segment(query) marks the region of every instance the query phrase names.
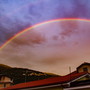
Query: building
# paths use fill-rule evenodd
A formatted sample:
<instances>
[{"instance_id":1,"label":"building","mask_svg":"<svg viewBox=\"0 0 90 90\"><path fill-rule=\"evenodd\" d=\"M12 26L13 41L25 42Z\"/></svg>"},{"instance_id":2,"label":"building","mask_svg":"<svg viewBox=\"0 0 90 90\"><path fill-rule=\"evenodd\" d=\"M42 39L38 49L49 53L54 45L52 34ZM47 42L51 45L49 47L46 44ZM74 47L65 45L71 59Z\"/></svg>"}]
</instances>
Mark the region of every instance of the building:
<instances>
[{"instance_id":1,"label":"building","mask_svg":"<svg viewBox=\"0 0 90 90\"><path fill-rule=\"evenodd\" d=\"M85 62L83 63L79 66L77 67L77 71L78 73L82 72L86 72L90 73L90 63Z\"/></svg>"},{"instance_id":2,"label":"building","mask_svg":"<svg viewBox=\"0 0 90 90\"><path fill-rule=\"evenodd\" d=\"M2 75L1 73L0 78L0 88L3 88L11 86L13 83L11 79L12 78L10 78L5 75Z\"/></svg>"},{"instance_id":3,"label":"building","mask_svg":"<svg viewBox=\"0 0 90 90\"><path fill-rule=\"evenodd\" d=\"M75 69L77 70L67 75L63 76L58 76L45 79L41 80L34 81L25 83L22 83L15 85L12 86L7 88L3 88L3 90L90 90L90 75L89 71L90 67L90 64L85 62L86 63L81 64L80 66ZM86 68L88 69L85 69Z\"/></svg>"}]
</instances>

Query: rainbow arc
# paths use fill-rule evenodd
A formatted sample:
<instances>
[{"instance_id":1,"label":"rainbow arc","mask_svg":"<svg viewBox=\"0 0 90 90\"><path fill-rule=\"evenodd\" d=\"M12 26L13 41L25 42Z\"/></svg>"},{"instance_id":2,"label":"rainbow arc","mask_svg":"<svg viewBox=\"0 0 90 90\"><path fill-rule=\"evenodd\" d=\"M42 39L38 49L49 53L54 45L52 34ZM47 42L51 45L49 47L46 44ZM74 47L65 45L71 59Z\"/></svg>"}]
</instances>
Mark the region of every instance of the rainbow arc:
<instances>
[{"instance_id":1,"label":"rainbow arc","mask_svg":"<svg viewBox=\"0 0 90 90\"><path fill-rule=\"evenodd\" d=\"M78 20L79 21L90 22L90 19L86 19L74 18L64 18L60 19L55 19L43 22L36 24L23 30L22 30L15 35L9 39L1 46L0 47L1 50L3 48L8 44L14 39L24 33L32 29L46 24L55 22L66 21L77 21Z\"/></svg>"}]
</instances>

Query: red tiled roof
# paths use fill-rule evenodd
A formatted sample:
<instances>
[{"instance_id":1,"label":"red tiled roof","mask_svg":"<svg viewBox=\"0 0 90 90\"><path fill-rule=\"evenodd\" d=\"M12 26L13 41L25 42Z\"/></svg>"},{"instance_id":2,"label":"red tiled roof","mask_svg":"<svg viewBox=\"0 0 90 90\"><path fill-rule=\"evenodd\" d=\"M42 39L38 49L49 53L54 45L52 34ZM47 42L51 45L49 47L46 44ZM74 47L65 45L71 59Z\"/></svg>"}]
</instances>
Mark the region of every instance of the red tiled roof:
<instances>
[{"instance_id":1,"label":"red tiled roof","mask_svg":"<svg viewBox=\"0 0 90 90\"><path fill-rule=\"evenodd\" d=\"M74 73L64 76L59 76L45 79L41 80L28 82L26 83L22 83L15 85L9 87L2 90L12 90L16 89L29 88L40 86L49 85L55 84L59 83L60 84L68 82L73 80L83 75L88 74L86 72L83 72L79 73Z\"/></svg>"}]
</instances>

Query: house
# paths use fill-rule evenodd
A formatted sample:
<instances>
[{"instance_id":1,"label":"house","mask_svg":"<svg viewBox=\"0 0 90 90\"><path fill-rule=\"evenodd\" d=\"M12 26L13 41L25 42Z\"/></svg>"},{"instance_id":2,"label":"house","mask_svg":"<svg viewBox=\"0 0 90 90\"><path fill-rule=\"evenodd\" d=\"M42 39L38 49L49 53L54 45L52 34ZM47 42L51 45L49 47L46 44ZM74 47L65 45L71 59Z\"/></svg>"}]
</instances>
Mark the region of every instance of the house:
<instances>
[{"instance_id":1,"label":"house","mask_svg":"<svg viewBox=\"0 0 90 90\"><path fill-rule=\"evenodd\" d=\"M90 73L90 63L86 62L82 63L79 67L78 65L77 70L78 73L82 72L86 72Z\"/></svg>"},{"instance_id":2,"label":"house","mask_svg":"<svg viewBox=\"0 0 90 90\"><path fill-rule=\"evenodd\" d=\"M80 66L75 69L77 70L67 75L63 76L58 76L45 79L41 80L34 81L30 82L22 83L15 85L5 88L2 89L5 90L90 90L90 75L89 71L90 67L89 63L86 63L86 62L80 65ZM86 68L88 69L83 69Z\"/></svg>"},{"instance_id":3,"label":"house","mask_svg":"<svg viewBox=\"0 0 90 90\"><path fill-rule=\"evenodd\" d=\"M13 83L11 79L12 78L10 78L5 75L0 74L0 88L3 88L11 86Z\"/></svg>"}]
</instances>

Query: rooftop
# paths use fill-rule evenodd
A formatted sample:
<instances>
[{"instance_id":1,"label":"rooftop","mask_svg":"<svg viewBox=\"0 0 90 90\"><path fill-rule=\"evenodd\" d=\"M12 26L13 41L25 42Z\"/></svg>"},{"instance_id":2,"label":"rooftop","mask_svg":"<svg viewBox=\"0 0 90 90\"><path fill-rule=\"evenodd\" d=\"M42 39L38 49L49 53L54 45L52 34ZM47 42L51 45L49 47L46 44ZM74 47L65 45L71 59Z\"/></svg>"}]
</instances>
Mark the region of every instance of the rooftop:
<instances>
[{"instance_id":1,"label":"rooftop","mask_svg":"<svg viewBox=\"0 0 90 90\"><path fill-rule=\"evenodd\" d=\"M30 88L44 86L49 85L60 84L69 82L76 79L77 78L88 73L84 72L80 72L82 73L72 73L65 76L59 76L45 79L41 80L35 81L24 83L22 83L8 87L9 88L4 88L4 90L11 90L14 89L12 90L19 89Z\"/></svg>"}]
</instances>

